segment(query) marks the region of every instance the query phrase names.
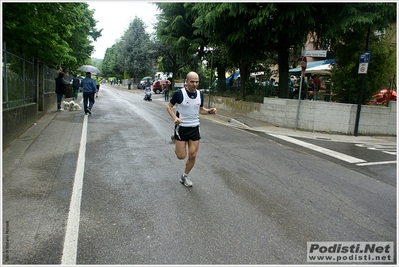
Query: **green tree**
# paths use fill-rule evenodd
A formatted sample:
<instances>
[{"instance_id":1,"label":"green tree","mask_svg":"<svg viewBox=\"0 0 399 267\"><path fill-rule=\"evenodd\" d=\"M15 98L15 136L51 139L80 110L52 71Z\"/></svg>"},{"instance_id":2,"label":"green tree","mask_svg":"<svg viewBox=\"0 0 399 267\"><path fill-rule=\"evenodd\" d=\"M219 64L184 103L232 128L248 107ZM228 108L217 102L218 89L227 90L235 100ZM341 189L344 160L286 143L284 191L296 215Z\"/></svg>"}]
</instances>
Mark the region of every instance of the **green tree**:
<instances>
[{"instance_id":1,"label":"green tree","mask_svg":"<svg viewBox=\"0 0 399 267\"><path fill-rule=\"evenodd\" d=\"M103 76L107 77L114 76L120 78L123 73L123 69L119 66L118 61L118 54L120 50L120 43L115 43L117 44L112 45L112 47L106 49L105 55L102 63L102 67L101 71Z\"/></svg>"},{"instance_id":2,"label":"green tree","mask_svg":"<svg viewBox=\"0 0 399 267\"><path fill-rule=\"evenodd\" d=\"M38 58L47 65L54 68L75 69L82 63L89 58L94 48L91 42L101 36L101 30L95 28L96 22L93 18L93 11L89 10L87 3L3 3L3 40L7 46L7 50L23 56L27 58Z\"/></svg>"},{"instance_id":3,"label":"green tree","mask_svg":"<svg viewBox=\"0 0 399 267\"><path fill-rule=\"evenodd\" d=\"M336 58L339 65L340 57L334 49L340 46L346 46L357 41L360 33L364 36L361 40L365 40L365 33L368 25L373 25L373 31L383 32L387 29L390 22L396 20L396 4L376 3L347 4L343 3L322 4L318 3L301 3L297 4L289 3L199 3L195 5L199 15L195 23L198 28L196 32L210 36L209 45L224 45L228 51L228 59L239 66L242 79L247 80L252 65L262 61L266 58L273 58L265 52L275 52L278 58L277 62L279 67L279 96L286 98L289 94L287 81L288 81L289 62L290 54L295 55L304 45L310 33L316 38L316 48L330 49L329 56Z\"/></svg>"},{"instance_id":4,"label":"green tree","mask_svg":"<svg viewBox=\"0 0 399 267\"><path fill-rule=\"evenodd\" d=\"M195 7L198 11L199 15L195 23L199 29L195 32L210 36L210 45L218 45L222 44L228 51L227 60L231 62L239 67L243 87L242 90L242 98L245 98L246 89L251 71L255 65L269 59L271 51L277 53L278 57L280 84L280 96L284 97L288 97L288 83L283 82L288 80L289 60L290 50L293 46L302 45L306 40L307 34L314 22L311 16L306 16L306 14L310 14L312 10L310 4L276 3L198 3ZM287 27L287 25L295 25L295 27Z\"/></svg>"},{"instance_id":5,"label":"green tree","mask_svg":"<svg viewBox=\"0 0 399 267\"><path fill-rule=\"evenodd\" d=\"M315 4L318 16L314 31L318 33L317 43L331 51L332 56L336 58L336 62L333 69L332 84L333 91L338 94L337 98L342 102L353 103L358 103L362 75L358 74L359 59L360 53L365 51L368 29L370 26L370 35L369 50L371 53L371 58L366 79L363 96L361 100L363 104L370 100L371 96L376 93L383 87L387 87L396 72L396 49L392 44L393 37L396 32L392 26L396 21L396 3L336 3L332 4Z\"/></svg>"},{"instance_id":6,"label":"green tree","mask_svg":"<svg viewBox=\"0 0 399 267\"><path fill-rule=\"evenodd\" d=\"M130 22L129 27L117 42L112 47L107 49L102 64L102 74L105 76L114 76L120 78L142 77L152 75L155 71L154 65L155 65L157 57L154 47L154 42L150 39L150 35L145 30L145 25L141 19L136 16L133 21Z\"/></svg>"},{"instance_id":7,"label":"green tree","mask_svg":"<svg viewBox=\"0 0 399 267\"><path fill-rule=\"evenodd\" d=\"M215 68L217 72L217 78L218 80L217 85L217 89L216 89L219 94L223 95L226 89L226 76L225 78L226 69L233 64L230 60L229 62L228 53L228 49L223 45L218 45L214 47L212 48L214 48L211 53L210 57L208 57L208 62L211 62L213 68Z\"/></svg>"},{"instance_id":8,"label":"green tree","mask_svg":"<svg viewBox=\"0 0 399 267\"><path fill-rule=\"evenodd\" d=\"M292 53L300 47L303 47L314 24L316 23L314 17L315 10L310 3L270 3L266 4L263 4L258 13L249 23L264 35L263 41L263 45L267 47L269 51L275 52L277 54L277 58L279 77L279 97L285 98L289 97L288 83L290 54Z\"/></svg>"},{"instance_id":9,"label":"green tree","mask_svg":"<svg viewBox=\"0 0 399 267\"><path fill-rule=\"evenodd\" d=\"M217 51L222 52L225 47L230 53L224 54L227 58L225 60L219 57L221 54L214 58L215 65L218 69L218 73L224 76L225 70L221 70L230 62L240 68L240 74L242 78L242 98L245 99L245 90L247 85L245 81L249 81L250 70L253 62L259 59L257 53L259 50L259 33L253 28L248 25L248 21L256 14L259 4L251 3L197 3L194 8L199 14L195 22L196 28L195 33L209 36L209 47L215 47L215 56ZM224 81L224 77L220 77L218 84ZM222 49L217 49L218 46Z\"/></svg>"},{"instance_id":10,"label":"green tree","mask_svg":"<svg viewBox=\"0 0 399 267\"><path fill-rule=\"evenodd\" d=\"M156 3L161 12L158 16L158 22L156 26L157 36L163 47L162 55L164 67L172 68L168 71L173 73L173 83L178 72L188 66L192 70L198 71L198 63L203 55L205 41L202 36L194 34L195 28L193 24L195 19L195 13L192 9L195 3L163 3Z\"/></svg>"},{"instance_id":11,"label":"green tree","mask_svg":"<svg viewBox=\"0 0 399 267\"><path fill-rule=\"evenodd\" d=\"M143 21L136 16L132 22L130 23L129 27L124 34L121 39L120 50L120 64L122 65L122 69L131 77L139 77L146 76L151 73L151 76L154 72L154 64L156 61L156 56L154 52L154 46L149 34L145 30L145 25Z\"/></svg>"}]
</instances>

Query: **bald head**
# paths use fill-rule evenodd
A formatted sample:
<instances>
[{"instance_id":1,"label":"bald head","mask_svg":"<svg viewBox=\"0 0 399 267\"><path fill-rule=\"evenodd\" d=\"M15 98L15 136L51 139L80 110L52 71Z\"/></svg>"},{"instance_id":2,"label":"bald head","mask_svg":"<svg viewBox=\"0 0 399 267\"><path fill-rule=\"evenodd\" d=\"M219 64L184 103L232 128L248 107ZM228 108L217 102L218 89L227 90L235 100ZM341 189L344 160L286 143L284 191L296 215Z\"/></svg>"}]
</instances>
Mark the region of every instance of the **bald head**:
<instances>
[{"instance_id":1,"label":"bald head","mask_svg":"<svg viewBox=\"0 0 399 267\"><path fill-rule=\"evenodd\" d=\"M186 77L187 89L190 92L195 92L198 86L199 82L199 75L195 72L189 72Z\"/></svg>"},{"instance_id":2,"label":"bald head","mask_svg":"<svg viewBox=\"0 0 399 267\"><path fill-rule=\"evenodd\" d=\"M198 79L199 79L199 76L196 72L192 71L188 73L186 77L186 80L193 79L191 78Z\"/></svg>"}]
</instances>

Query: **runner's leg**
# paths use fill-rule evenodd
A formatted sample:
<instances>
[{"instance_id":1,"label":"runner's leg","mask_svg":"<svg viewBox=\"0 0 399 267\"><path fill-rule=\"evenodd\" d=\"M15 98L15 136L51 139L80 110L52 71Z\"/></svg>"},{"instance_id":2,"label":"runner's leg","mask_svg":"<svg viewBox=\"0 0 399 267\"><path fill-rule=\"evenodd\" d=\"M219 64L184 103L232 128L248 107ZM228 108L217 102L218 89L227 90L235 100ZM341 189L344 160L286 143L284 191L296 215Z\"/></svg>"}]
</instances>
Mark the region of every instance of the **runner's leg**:
<instances>
[{"instance_id":1,"label":"runner's leg","mask_svg":"<svg viewBox=\"0 0 399 267\"><path fill-rule=\"evenodd\" d=\"M193 141L194 140L189 140L188 145L188 149L189 153L187 162L186 163L185 174L189 174L189 173L194 166L195 165L196 157L199 147L199 140Z\"/></svg>"}]
</instances>

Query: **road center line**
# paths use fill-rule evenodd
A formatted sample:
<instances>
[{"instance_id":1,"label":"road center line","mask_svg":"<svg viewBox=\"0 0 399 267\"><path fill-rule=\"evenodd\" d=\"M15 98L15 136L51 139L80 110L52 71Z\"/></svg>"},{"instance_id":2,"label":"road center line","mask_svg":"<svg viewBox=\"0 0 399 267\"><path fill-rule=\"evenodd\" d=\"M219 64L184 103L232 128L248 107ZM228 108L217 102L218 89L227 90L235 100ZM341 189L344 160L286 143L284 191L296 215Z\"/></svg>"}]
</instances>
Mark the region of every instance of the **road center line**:
<instances>
[{"instance_id":1,"label":"road center line","mask_svg":"<svg viewBox=\"0 0 399 267\"><path fill-rule=\"evenodd\" d=\"M341 153L334 151L321 147L308 143L292 138L287 136L275 134L267 133L267 134L275 137L295 144L324 154L347 162L350 163L358 163L367 162L364 160L360 159Z\"/></svg>"},{"instance_id":2,"label":"road center line","mask_svg":"<svg viewBox=\"0 0 399 267\"><path fill-rule=\"evenodd\" d=\"M76 265L77 251L78 239L80 216L81 199L82 193L84 172L85 162L85 157L87 134L88 116L84 116L81 139L80 144L79 153L77 163L72 194L71 198L68 218L62 256L61 265Z\"/></svg>"}]
</instances>

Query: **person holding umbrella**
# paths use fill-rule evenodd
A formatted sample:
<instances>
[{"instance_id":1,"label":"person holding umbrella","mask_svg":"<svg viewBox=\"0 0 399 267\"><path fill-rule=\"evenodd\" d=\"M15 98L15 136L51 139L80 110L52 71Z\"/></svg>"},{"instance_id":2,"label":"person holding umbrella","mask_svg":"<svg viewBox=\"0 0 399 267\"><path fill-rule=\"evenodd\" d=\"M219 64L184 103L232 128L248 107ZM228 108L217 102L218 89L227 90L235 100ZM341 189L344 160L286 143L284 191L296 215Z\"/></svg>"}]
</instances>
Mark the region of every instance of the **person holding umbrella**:
<instances>
[{"instance_id":1,"label":"person holding umbrella","mask_svg":"<svg viewBox=\"0 0 399 267\"><path fill-rule=\"evenodd\" d=\"M89 65L84 65L80 67L76 70L80 71L88 73L87 72L98 74L100 73L100 71L97 67Z\"/></svg>"},{"instance_id":2,"label":"person holding umbrella","mask_svg":"<svg viewBox=\"0 0 399 267\"><path fill-rule=\"evenodd\" d=\"M95 101L94 98L95 94L97 91L97 86L95 81L91 78L91 74L90 72L86 72L86 78L82 80L83 94L83 101L84 111L85 115L89 114L90 115L92 114L91 110L93 106Z\"/></svg>"}]
</instances>

